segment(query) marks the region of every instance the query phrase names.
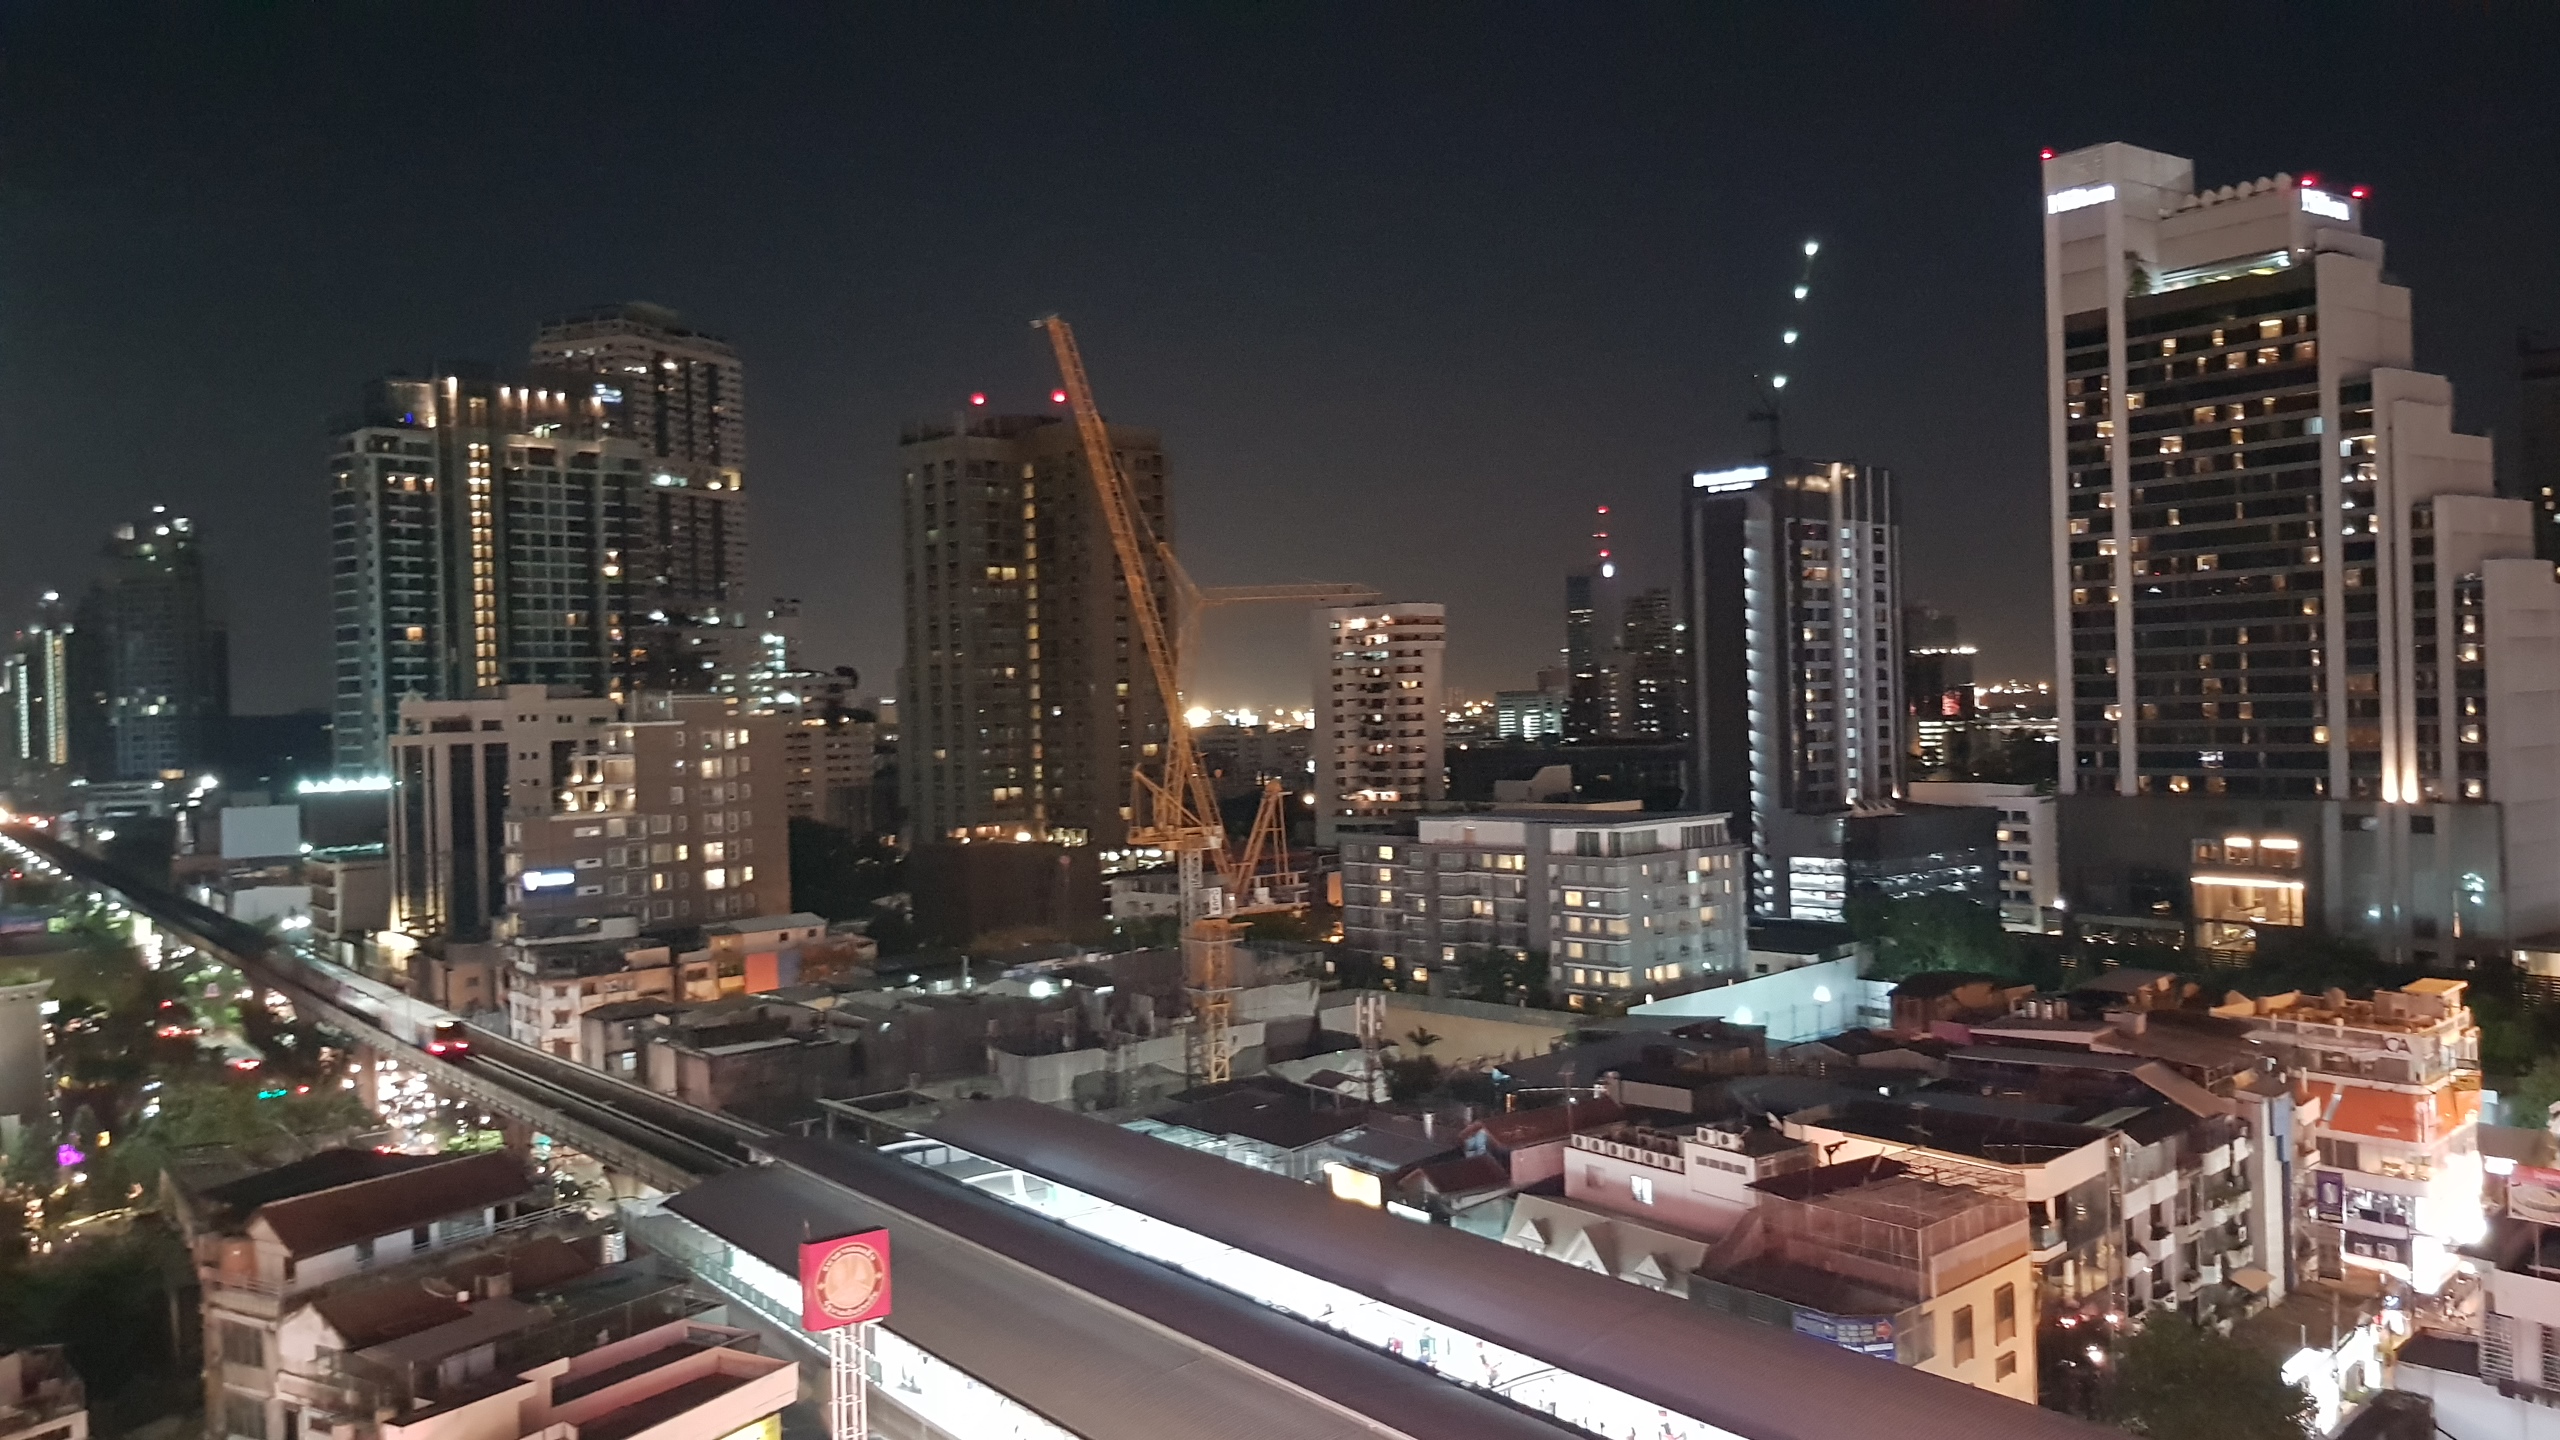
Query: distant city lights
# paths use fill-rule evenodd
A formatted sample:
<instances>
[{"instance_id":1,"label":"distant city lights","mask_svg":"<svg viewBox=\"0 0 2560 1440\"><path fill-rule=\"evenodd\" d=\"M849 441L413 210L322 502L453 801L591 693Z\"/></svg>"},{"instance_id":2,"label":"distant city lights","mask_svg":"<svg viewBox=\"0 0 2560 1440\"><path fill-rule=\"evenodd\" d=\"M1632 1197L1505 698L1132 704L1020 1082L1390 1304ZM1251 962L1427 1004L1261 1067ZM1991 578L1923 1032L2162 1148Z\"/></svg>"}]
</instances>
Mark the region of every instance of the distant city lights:
<instances>
[{"instance_id":1,"label":"distant city lights","mask_svg":"<svg viewBox=\"0 0 2560 1440\"><path fill-rule=\"evenodd\" d=\"M1192 705L1185 710L1185 720L1194 729L1213 727L1233 727L1247 729L1283 729L1312 727L1314 710L1306 708L1287 708L1221 707L1206 705Z\"/></svg>"}]
</instances>

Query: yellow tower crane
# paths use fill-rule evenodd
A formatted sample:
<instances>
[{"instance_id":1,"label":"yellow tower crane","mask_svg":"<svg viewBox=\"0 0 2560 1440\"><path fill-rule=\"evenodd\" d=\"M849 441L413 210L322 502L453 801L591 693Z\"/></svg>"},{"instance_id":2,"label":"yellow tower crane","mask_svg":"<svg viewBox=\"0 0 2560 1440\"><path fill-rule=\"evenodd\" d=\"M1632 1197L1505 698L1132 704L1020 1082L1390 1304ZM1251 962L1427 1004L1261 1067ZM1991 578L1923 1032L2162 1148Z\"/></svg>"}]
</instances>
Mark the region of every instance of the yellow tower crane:
<instances>
[{"instance_id":1,"label":"yellow tower crane","mask_svg":"<svg viewBox=\"0 0 2560 1440\"><path fill-rule=\"evenodd\" d=\"M1220 1083L1232 1078L1233 949L1240 911L1284 908L1276 899L1288 886L1284 786L1270 780L1246 847L1231 858L1216 795L1202 766L1182 701L1177 636L1157 600L1148 561L1161 565L1179 599L1181 639L1189 640L1200 611L1221 604L1264 602L1356 604L1379 598L1367 587L1323 584L1204 589L1193 584L1166 543L1147 527L1097 406L1072 329L1061 317L1049 316L1035 322L1050 342L1126 590L1130 614L1166 716L1167 739L1153 773L1143 760L1132 768L1129 844L1162 848L1176 858L1184 969L1194 1019L1189 1032L1188 1072L1200 1084ZM1267 859L1278 867L1266 882L1260 872ZM1219 872L1216 887L1205 882L1211 865Z\"/></svg>"}]
</instances>

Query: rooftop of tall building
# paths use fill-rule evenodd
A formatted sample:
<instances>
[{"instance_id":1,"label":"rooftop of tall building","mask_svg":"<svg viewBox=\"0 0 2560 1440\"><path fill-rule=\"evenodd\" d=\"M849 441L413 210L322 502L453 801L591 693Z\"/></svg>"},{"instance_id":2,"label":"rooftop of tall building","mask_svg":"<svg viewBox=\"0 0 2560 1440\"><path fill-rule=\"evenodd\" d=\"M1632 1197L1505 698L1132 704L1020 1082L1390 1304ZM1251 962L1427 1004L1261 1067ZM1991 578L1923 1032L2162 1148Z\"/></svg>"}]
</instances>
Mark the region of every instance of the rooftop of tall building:
<instances>
[{"instance_id":1,"label":"rooftop of tall building","mask_svg":"<svg viewBox=\"0 0 2560 1440\"><path fill-rule=\"evenodd\" d=\"M627 327L661 332L672 338L682 338L726 347L726 340L691 327L674 308L653 302L634 300L592 307L545 320L540 327L544 335L574 328L600 328Z\"/></svg>"}]
</instances>

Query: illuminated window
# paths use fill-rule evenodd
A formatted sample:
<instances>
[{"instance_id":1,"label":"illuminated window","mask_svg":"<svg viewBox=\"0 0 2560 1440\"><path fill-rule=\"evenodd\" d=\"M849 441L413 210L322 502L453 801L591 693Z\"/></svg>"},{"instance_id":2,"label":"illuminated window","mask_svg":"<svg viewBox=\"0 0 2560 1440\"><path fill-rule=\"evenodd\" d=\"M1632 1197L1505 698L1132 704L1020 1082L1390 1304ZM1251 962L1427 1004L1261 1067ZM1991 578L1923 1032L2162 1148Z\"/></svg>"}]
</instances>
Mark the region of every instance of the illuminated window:
<instances>
[{"instance_id":1,"label":"illuminated window","mask_svg":"<svg viewBox=\"0 0 2560 1440\"><path fill-rule=\"evenodd\" d=\"M2201 921L2238 924L2300 927L2304 922L2304 883L2296 880L2280 880L2245 874L2200 874L2191 876L2194 916Z\"/></svg>"}]
</instances>

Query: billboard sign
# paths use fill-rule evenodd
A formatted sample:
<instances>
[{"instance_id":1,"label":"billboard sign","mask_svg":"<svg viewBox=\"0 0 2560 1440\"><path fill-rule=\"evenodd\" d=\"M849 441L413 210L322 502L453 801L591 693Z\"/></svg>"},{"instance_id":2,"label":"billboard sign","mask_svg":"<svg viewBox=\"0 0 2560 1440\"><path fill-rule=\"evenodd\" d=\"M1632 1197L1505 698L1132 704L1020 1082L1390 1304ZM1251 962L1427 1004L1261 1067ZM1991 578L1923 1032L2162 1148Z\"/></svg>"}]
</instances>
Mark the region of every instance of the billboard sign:
<instances>
[{"instance_id":1,"label":"billboard sign","mask_svg":"<svg viewBox=\"0 0 2560 1440\"><path fill-rule=\"evenodd\" d=\"M2518 1164L2508 1178L2508 1212L2512 1217L2544 1224L2560 1225L2560 1169Z\"/></svg>"},{"instance_id":2,"label":"billboard sign","mask_svg":"<svg viewBox=\"0 0 2560 1440\"><path fill-rule=\"evenodd\" d=\"M1839 1316L1811 1310L1798 1310L1792 1318L1792 1328L1798 1333L1822 1340L1844 1349L1878 1358L1893 1359L1896 1355L1894 1318L1887 1316Z\"/></svg>"},{"instance_id":3,"label":"billboard sign","mask_svg":"<svg viewBox=\"0 0 2560 1440\"><path fill-rule=\"evenodd\" d=\"M2342 1249L2348 1257L2372 1261L2380 1265L2409 1265L2412 1257L2412 1242L2406 1238L2372 1235L2350 1229L2341 1236Z\"/></svg>"},{"instance_id":4,"label":"billboard sign","mask_svg":"<svg viewBox=\"0 0 2560 1440\"><path fill-rule=\"evenodd\" d=\"M891 1312L891 1276L889 1232L884 1229L874 1229L832 1239L803 1242L799 1251L803 1327L813 1333L883 1319Z\"/></svg>"},{"instance_id":5,"label":"billboard sign","mask_svg":"<svg viewBox=\"0 0 2560 1440\"><path fill-rule=\"evenodd\" d=\"M2342 1172L2326 1169L2315 1171L2315 1214L2319 1220L2335 1223L2342 1219L2343 1211L2344 1177Z\"/></svg>"}]
</instances>

